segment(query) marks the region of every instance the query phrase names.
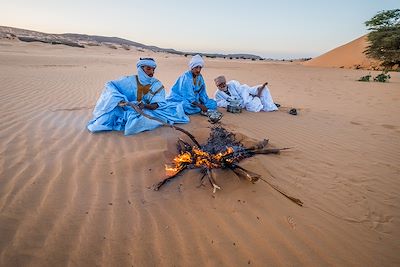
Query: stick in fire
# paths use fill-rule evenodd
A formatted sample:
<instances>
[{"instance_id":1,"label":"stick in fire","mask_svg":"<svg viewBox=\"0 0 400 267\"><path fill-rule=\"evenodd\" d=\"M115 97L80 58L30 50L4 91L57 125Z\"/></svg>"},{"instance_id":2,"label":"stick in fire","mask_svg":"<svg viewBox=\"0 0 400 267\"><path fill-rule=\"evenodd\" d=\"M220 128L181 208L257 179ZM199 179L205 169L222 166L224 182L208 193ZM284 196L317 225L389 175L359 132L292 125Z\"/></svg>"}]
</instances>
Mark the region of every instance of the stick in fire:
<instances>
[{"instance_id":1,"label":"stick in fire","mask_svg":"<svg viewBox=\"0 0 400 267\"><path fill-rule=\"evenodd\" d=\"M186 169L200 169L204 175L201 179L201 184L205 176L213 188L213 193L222 188L215 181L213 170L219 168L231 170L238 176L246 179L254 183L260 179L268 184L280 193L298 205L302 206L303 202L299 199L292 197L288 195L276 186L264 179L259 175L248 170L238 165L241 160L260 154L277 154L289 148L274 149L266 148L269 140L263 140L254 146L247 148L239 141L236 139L234 134L228 131L219 124L211 128L211 132L206 144L201 146L197 144L193 146L181 139L178 140L177 145L178 154L173 160L173 166L166 166L167 176L168 177L153 185L153 189L157 191L169 181L176 177Z\"/></svg>"}]
</instances>

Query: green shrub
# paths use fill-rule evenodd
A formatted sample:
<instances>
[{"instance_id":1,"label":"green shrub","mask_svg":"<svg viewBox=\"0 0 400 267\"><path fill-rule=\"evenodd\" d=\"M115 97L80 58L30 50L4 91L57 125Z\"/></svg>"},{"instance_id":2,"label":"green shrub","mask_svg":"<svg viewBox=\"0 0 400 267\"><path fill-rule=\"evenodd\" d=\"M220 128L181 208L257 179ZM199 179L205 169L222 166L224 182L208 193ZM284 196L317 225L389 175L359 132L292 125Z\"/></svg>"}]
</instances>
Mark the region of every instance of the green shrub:
<instances>
[{"instance_id":1,"label":"green shrub","mask_svg":"<svg viewBox=\"0 0 400 267\"><path fill-rule=\"evenodd\" d=\"M369 75L363 76L362 77L358 79L358 81L367 82L369 82L371 77L370 73Z\"/></svg>"},{"instance_id":2,"label":"green shrub","mask_svg":"<svg viewBox=\"0 0 400 267\"><path fill-rule=\"evenodd\" d=\"M386 74L389 72L385 71L380 74L379 74L373 78L373 81L376 82L389 82L387 81L391 78L390 74ZM368 75L360 77L358 80L359 81L366 82L370 82L371 76L372 78L371 74L368 74Z\"/></svg>"},{"instance_id":3,"label":"green shrub","mask_svg":"<svg viewBox=\"0 0 400 267\"><path fill-rule=\"evenodd\" d=\"M386 73L388 72L384 72L380 74L375 77L374 76L374 81L379 82L386 82L392 77L388 74Z\"/></svg>"}]
</instances>

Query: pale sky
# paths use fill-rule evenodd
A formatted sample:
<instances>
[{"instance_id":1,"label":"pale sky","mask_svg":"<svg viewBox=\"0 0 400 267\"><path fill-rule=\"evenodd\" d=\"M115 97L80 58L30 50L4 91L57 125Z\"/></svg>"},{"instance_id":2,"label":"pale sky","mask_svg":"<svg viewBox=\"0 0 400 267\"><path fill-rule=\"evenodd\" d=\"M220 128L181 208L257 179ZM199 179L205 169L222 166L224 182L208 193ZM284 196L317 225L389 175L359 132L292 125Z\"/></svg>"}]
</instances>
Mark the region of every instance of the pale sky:
<instances>
[{"instance_id":1,"label":"pale sky","mask_svg":"<svg viewBox=\"0 0 400 267\"><path fill-rule=\"evenodd\" d=\"M191 52L250 53L269 58L287 58L314 57L353 40L367 33L364 23L379 11L400 8L400 0L230 0L163 0L142 1L132 0L70 0L66 1L48 0L0 0L0 25L52 33L79 33L120 37L145 44Z\"/></svg>"}]
</instances>

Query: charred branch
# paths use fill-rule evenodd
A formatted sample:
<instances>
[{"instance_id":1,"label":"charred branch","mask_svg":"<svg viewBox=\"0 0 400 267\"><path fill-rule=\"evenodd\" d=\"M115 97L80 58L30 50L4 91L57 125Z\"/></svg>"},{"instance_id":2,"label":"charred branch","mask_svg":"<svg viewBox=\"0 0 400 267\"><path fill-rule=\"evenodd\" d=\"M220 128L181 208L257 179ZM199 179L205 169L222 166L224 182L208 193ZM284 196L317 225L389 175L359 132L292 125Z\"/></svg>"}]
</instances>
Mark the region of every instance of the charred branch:
<instances>
[{"instance_id":1,"label":"charred branch","mask_svg":"<svg viewBox=\"0 0 400 267\"><path fill-rule=\"evenodd\" d=\"M174 159L174 165L165 169L173 173L171 175L153 186L153 190L158 190L166 183L174 178L185 169L200 169L203 175L200 180L200 186L204 185L204 180L206 177L213 189L213 193L222 189L217 183L212 169L224 168L233 171L239 178L243 178L253 183L257 182L260 179L271 186L274 189L298 205L302 206L303 204L301 200L290 196L278 187L264 179L258 174L244 168L238 165L240 161L258 154L279 154L279 152L290 148L266 148L269 140L265 139L253 146L246 148L240 141L236 140L235 134L228 131L219 124L211 128L211 133L205 145L199 145L194 137L189 132L187 134L197 146L193 146L181 139L177 140L177 149L179 154Z\"/></svg>"}]
</instances>

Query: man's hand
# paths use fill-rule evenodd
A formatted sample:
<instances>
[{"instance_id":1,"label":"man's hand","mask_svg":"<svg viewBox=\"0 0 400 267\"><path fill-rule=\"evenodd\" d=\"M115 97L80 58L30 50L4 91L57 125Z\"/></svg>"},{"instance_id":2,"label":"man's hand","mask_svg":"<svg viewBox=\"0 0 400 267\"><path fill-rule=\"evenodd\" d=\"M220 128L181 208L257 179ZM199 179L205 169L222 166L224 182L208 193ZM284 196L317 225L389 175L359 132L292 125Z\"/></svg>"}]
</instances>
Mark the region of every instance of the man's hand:
<instances>
[{"instance_id":1,"label":"man's hand","mask_svg":"<svg viewBox=\"0 0 400 267\"><path fill-rule=\"evenodd\" d=\"M128 105L128 104L129 103L124 100L123 100L119 102L118 105L120 107L124 107Z\"/></svg>"},{"instance_id":2,"label":"man's hand","mask_svg":"<svg viewBox=\"0 0 400 267\"><path fill-rule=\"evenodd\" d=\"M154 103L150 104L143 104L143 106L145 109L154 110L158 108L159 107L158 103Z\"/></svg>"},{"instance_id":3,"label":"man's hand","mask_svg":"<svg viewBox=\"0 0 400 267\"><path fill-rule=\"evenodd\" d=\"M192 102L192 105L199 107L201 110L201 111L206 112L208 111L207 107L204 105L200 103L196 102Z\"/></svg>"},{"instance_id":4,"label":"man's hand","mask_svg":"<svg viewBox=\"0 0 400 267\"><path fill-rule=\"evenodd\" d=\"M195 102L194 102L196 107L197 106L202 110L200 111L207 112L208 108L202 104Z\"/></svg>"},{"instance_id":5,"label":"man's hand","mask_svg":"<svg viewBox=\"0 0 400 267\"><path fill-rule=\"evenodd\" d=\"M138 104L138 107L143 110L145 108L145 104L141 102Z\"/></svg>"},{"instance_id":6,"label":"man's hand","mask_svg":"<svg viewBox=\"0 0 400 267\"><path fill-rule=\"evenodd\" d=\"M199 104L198 106L203 112L207 112L208 110L206 106L202 104Z\"/></svg>"}]
</instances>

